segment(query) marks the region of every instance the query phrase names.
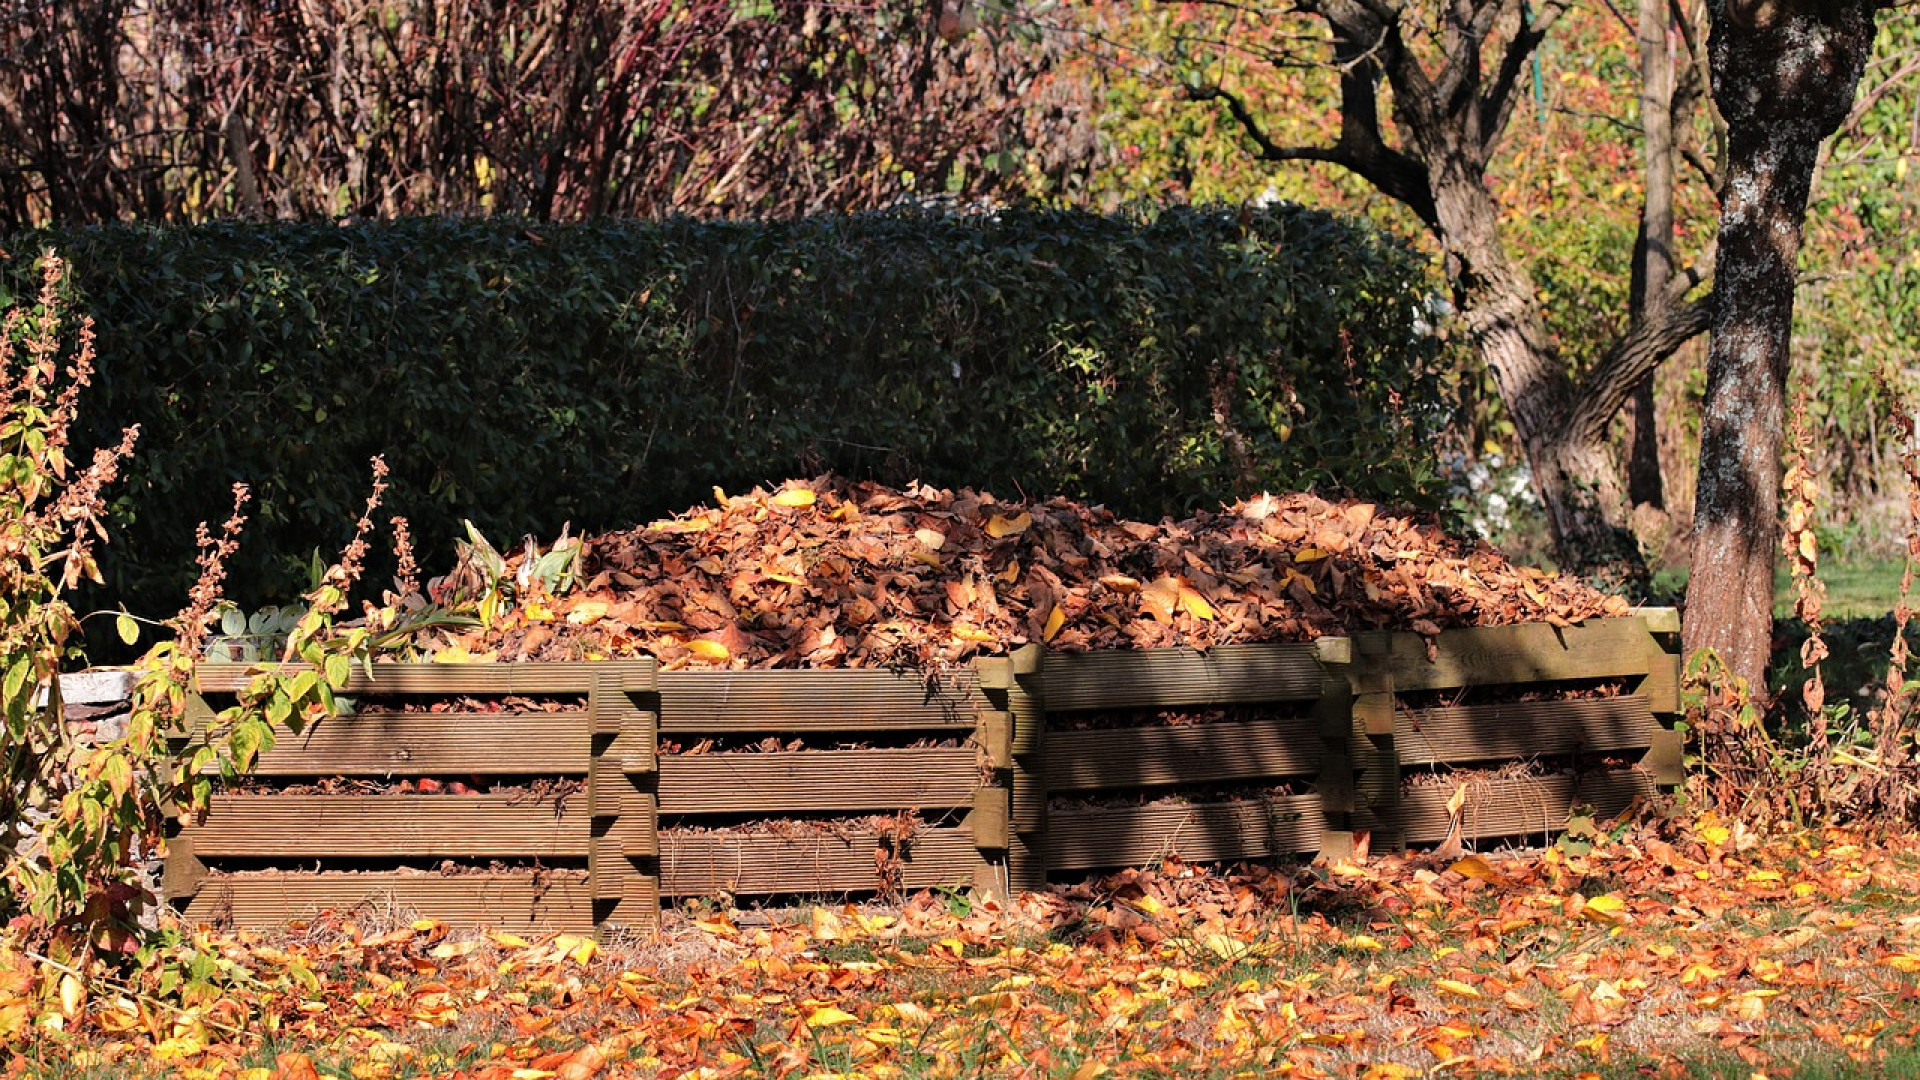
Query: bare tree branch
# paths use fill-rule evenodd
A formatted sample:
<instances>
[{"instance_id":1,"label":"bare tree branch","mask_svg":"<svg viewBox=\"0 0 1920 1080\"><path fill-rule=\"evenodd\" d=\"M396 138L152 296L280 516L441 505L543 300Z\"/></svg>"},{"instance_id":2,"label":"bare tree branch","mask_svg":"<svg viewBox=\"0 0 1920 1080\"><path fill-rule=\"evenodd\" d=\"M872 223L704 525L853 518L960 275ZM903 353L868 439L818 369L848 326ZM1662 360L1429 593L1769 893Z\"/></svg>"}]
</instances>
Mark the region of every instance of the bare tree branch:
<instances>
[{"instance_id":1,"label":"bare tree branch","mask_svg":"<svg viewBox=\"0 0 1920 1080\"><path fill-rule=\"evenodd\" d=\"M1483 152L1490 157L1510 119L1515 103L1514 92L1528 63L1554 24L1570 5L1571 0L1552 0L1532 19L1530 25L1524 24L1508 42L1493 84L1484 97L1480 109L1480 138Z\"/></svg>"},{"instance_id":2,"label":"bare tree branch","mask_svg":"<svg viewBox=\"0 0 1920 1080\"><path fill-rule=\"evenodd\" d=\"M1611 346L1577 388L1568 427L1573 438L1597 442L1604 441L1606 430L1640 381L1685 344L1710 329L1717 296L1711 293L1696 300L1675 304L1656 317L1634 324Z\"/></svg>"}]
</instances>

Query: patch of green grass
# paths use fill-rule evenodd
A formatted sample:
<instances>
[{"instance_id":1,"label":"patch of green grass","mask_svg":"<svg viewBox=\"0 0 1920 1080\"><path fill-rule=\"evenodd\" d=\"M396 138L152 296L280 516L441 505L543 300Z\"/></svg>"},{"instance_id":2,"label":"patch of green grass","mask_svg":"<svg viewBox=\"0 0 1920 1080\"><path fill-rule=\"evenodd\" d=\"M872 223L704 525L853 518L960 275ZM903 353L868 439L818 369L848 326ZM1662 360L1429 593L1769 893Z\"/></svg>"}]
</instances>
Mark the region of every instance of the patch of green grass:
<instances>
[{"instance_id":1,"label":"patch of green grass","mask_svg":"<svg viewBox=\"0 0 1920 1080\"><path fill-rule=\"evenodd\" d=\"M1822 566L1819 575L1827 590L1823 608L1829 618L1842 619L1883 616L1890 612L1897 602L1903 564L1898 559L1839 562ZM1791 615L1794 599L1791 580L1784 567L1775 573L1776 618Z\"/></svg>"},{"instance_id":2,"label":"patch of green grass","mask_svg":"<svg viewBox=\"0 0 1920 1080\"><path fill-rule=\"evenodd\" d=\"M1828 587L1823 609L1829 619L1877 618L1887 615L1896 605L1903 566L1898 558L1864 558L1857 560L1824 562L1820 570L1820 580ZM1684 595L1689 575L1687 567L1667 567L1654 572L1649 592L1657 599L1676 603ZM1785 619L1793 614L1794 596L1789 568L1783 564L1775 572L1775 618Z\"/></svg>"},{"instance_id":3,"label":"patch of green grass","mask_svg":"<svg viewBox=\"0 0 1920 1080\"><path fill-rule=\"evenodd\" d=\"M1864 1062L1855 1061L1838 1050L1816 1048L1801 1056L1780 1053L1770 1065L1758 1068L1730 1052L1719 1052L1679 1061L1687 1080L1748 1080L1756 1075L1763 1075L1770 1080L1873 1080L1920 1077L1920 1048L1890 1045L1883 1048L1883 1052ZM1638 1080L1646 1075L1641 1061L1621 1061L1598 1070L1604 1080Z\"/></svg>"}]
</instances>

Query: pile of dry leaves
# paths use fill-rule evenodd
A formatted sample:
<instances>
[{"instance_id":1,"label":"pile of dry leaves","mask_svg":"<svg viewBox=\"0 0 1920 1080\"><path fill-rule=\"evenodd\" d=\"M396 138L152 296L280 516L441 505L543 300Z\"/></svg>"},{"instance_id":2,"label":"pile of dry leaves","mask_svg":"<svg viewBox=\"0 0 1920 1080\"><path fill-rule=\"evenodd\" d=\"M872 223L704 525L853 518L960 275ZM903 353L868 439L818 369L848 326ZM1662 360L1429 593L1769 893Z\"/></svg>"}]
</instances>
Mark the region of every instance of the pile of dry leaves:
<instances>
[{"instance_id":1,"label":"pile of dry leaves","mask_svg":"<svg viewBox=\"0 0 1920 1080\"><path fill-rule=\"evenodd\" d=\"M1142 524L1069 499L1005 503L988 494L921 487L905 490L824 478L734 497L646 527L584 538L574 588L561 597L530 595L488 626L443 642L443 659L564 659L652 655L666 667L932 667L1039 642L1063 651L1295 641L1381 628L1433 633L1450 627L1572 621L1627 613L1627 604L1570 578L1512 564L1495 550L1447 537L1433 520L1387 512L1371 503L1271 494L1177 522ZM434 585L437 598L471 597L489 586L466 563ZM528 558L524 553L507 561L510 575Z\"/></svg>"}]
</instances>

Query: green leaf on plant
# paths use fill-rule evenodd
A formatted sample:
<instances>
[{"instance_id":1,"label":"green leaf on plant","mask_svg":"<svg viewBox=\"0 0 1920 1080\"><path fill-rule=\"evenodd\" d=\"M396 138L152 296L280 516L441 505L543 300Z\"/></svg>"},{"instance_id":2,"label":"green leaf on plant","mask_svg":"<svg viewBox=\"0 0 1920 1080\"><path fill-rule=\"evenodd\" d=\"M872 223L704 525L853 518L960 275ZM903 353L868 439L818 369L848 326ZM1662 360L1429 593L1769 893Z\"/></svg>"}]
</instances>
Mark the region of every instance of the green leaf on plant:
<instances>
[{"instance_id":1,"label":"green leaf on plant","mask_svg":"<svg viewBox=\"0 0 1920 1080\"><path fill-rule=\"evenodd\" d=\"M128 613L122 612L116 618L116 628L119 638L126 644L131 646L137 643L140 631L137 623Z\"/></svg>"}]
</instances>

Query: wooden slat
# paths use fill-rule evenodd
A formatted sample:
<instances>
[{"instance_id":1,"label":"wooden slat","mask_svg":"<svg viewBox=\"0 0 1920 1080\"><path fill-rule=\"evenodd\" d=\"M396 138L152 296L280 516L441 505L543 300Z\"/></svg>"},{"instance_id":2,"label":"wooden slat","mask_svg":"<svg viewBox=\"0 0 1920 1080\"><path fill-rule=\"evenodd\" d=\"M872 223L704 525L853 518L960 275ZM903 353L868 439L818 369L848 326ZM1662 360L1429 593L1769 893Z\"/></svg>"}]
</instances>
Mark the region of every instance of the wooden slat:
<instances>
[{"instance_id":1,"label":"wooden slat","mask_svg":"<svg viewBox=\"0 0 1920 1080\"><path fill-rule=\"evenodd\" d=\"M1543 836L1565 827L1571 805L1591 805L1602 819L1620 813L1637 797L1654 795L1657 787L1651 774L1634 768L1581 774L1577 781L1569 774L1489 780L1470 785L1463 813L1463 835L1472 838ZM1382 819L1389 826L1403 831L1407 843L1436 843L1445 837L1450 819L1445 805L1455 788L1441 784L1424 783L1405 787L1397 807Z\"/></svg>"},{"instance_id":2,"label":"wooden slat","mask_svg":"<svg viewBox=\"0 0 1920 1080\"><path fill-rule=\"evenodd\" d=\"M1412 633L1368 633L1354 635L1354 664L1350 671L1356 693L1437 689L1545 681L1644 676L1658 647L1641 619L1594 619L1577 626L1559 628L1543 623L1449 630L1438 636L1436 659L1429 661L1425 639Z\"/></svg>"},{"instance_id":3,"label":"wooden slat","mask_svg":"<svg viewBox=\"0 0 1920 1080\"><path fill-rule=\"evenodd\" d=\"M659 726L662 733L699 733L903 730L972 727L986 703L973 668L957 668L934 675L911 670L774 670L727 672L667 672L659 677L660 712Z\"/></svg>"},{"instance_id":4,"label":"wooden slat","mask_svg":"<svg viewBox=\"0 0 1920 1080\"><path fill-rule=\"evenodd\" d=\"M1106 709L1156 708L1312 699L1320 696L1324 672L1313 643L1222 646L1205 652L1182 648L1047 654L1040 678L1045 706L1050 713Z\"/></svg>"},{"instance_id":5,"label":"wooden slat","mask_svg":"<svg viewBox=\"0 0 1920 1080\"><path fill-rule=\"evenodd\" d=\"M638 692L653 690L656 665L652 659L491 664L411 664L376 662L370 679L362 665L356 664L346 692L355 694L549 694L589 692L595 674L612 678L623 691ZM196 689L204 693L241 691L265 668L255 664L211 662L195 666ZM279 670L298 671L306 665L289 665Z\"/></svg>"},{"instance_id":6,"label":"wooden slat","mask_svg":"<svg viewBox=\"0 0 1920 1080\"><path fill-rule=\"evenodd\" d=\"M476 857L531 858L585 857L588 852L589 819L586 793L578 791L568 798L561 817L550 803L514 802L512 795L494 794L459 796L361 795L215 795L206 821L182 832L191 838L195 855L206 861L223 857L274 857L296 862L326 857Z\"/></svg>"},{"instance_id":7,"label":"wooden slat","mask_svg":"<svg viewBox=\"0 0 1920 1080\"><path fill-rule=\"evenodd\" d=\"M580 774L585 771L590 749L585 712L549 713L364 713L325 718L297 735L279 731L275 748L260 755L253 774L263 776L427 776Z\"/></svg>"},{"instance_id":8,"label":"wooden slat","mask_svg":"<svg viewBox=\"0 0 1920 1080\"><path fill-rule=\"evenodd\" d=\"M1414 710L1397 710L1393 720L1397 751L1402 766L1465 761L1485 761L1647 748L1657 727L1647 700L1634 694L1611 698L1509 703Z\"/></svg>"},{"instance_id":9,"label":"wooden slat","mask_svg":"<svg viewBox=\"0 0 1920 1080\"><path fill-rule=\"evenodd\" d=\"M267 929L328 910L349 919L364 918L384 924L420 917L437 919L459 928L487 926L513 930L553 930L583 932L593 929L593 907L585 875L578 871L554 870L539 884L531 872L445 876L423 873L327 873L265 872L218 876L208 879L184 911L187 920L229 922L237 927Z\"/></svg>"},{"instance_id":10,"label":"wooden slat","mask_svg":"<svg viewBox=\"0 0 1920 1080\"><path fill-rule=\"evenodd\" d=\"M977 752L970 746L943 749L899 749L715 754L661 757L659 771L660 812L664 814L723 813L771 814L786 811L874 811L910 808L950 808L968 805L978 784Z\"/></svg>"},{"instance_id":11,"label":"wooden slat","mask_svg":"<svg viewBox=\"0 0 1920 1080\"><path fill-rule=\"evenodd\" d=\"M872 836L799 838L666 833L660 837L660 891L662 895L825 893L871 891L878 888L877 865L878 840ZM965 828L943 828L924 831L912 843L903 883L908 889L971 884L978 856L971 835Z\"/></svg>"},{"instance_id":12,"label":"wooden slat","mask_svg":"<svg viewBox=\"0 0 1920 1080\"><path fill-rule=\"evenodd\" d=\"M1174 854L1193 862L1244 859L1317 850L1326 828L1318 795L1283 796L1269 801L1190 805L1174 804L1050 811L1046 844L1047 866L1052 871L1145 865Z\"/></svg>"},{"instance_id":13,"label":"wooden slat","mask_svg":"<svg viewBox=\"0 0 1920 1080\"><path fill-rule=\"evenodd\" d=\"M1178 727L1153 727L1049 733L1044 752L1046 782L1051 793L1180 784L1198 784L1307 775L1317 772L1322 754L1319 718L1311 716Z\"/></svg>"}]
</instances>

